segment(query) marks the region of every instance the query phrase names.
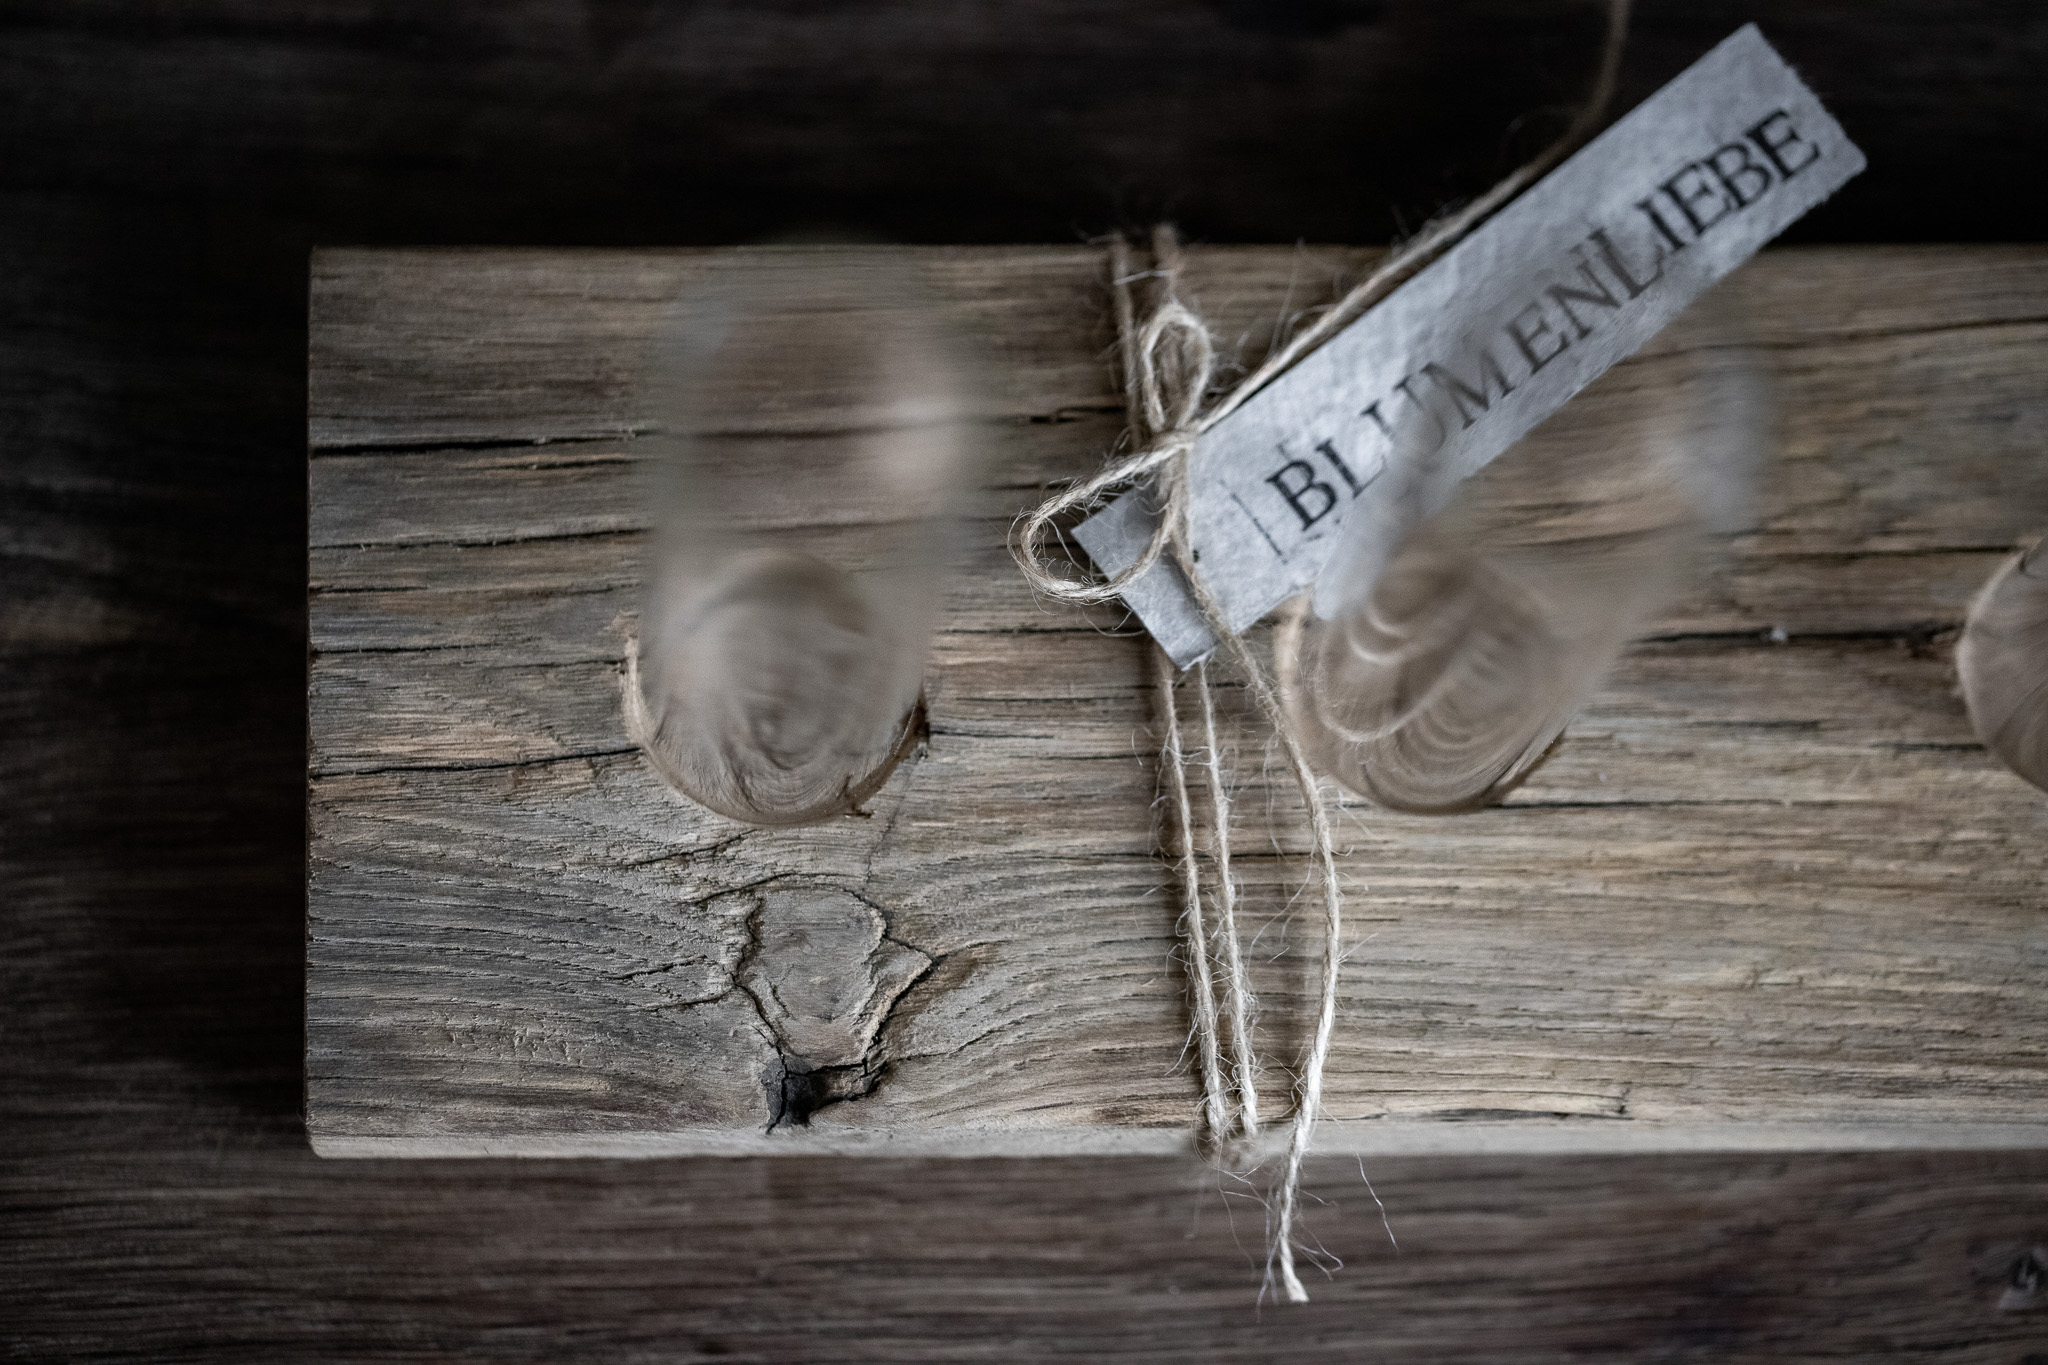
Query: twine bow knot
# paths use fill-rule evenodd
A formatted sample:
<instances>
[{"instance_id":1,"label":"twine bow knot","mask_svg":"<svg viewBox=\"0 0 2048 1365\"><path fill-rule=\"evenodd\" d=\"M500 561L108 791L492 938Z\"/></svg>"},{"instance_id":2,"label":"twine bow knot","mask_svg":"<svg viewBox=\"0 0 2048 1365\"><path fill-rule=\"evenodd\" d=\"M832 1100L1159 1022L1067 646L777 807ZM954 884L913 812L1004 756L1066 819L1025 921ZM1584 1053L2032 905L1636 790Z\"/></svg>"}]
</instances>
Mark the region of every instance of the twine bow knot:
<instances>
[{"instance_id":1,"label":"twine bow knot","mask_svg":"<svg viewBox=\"0 0 2048 1365\"><path fill-rule=\"evenodd\" d=\"M1145 325L1137 341L1136 377L1141 410L1155 446L1169 448L1179 456L1190 452L1200 431L1197 423L1201 402L1212 380L1215 367L1215 350L1207 326L1170 291ZM1172 273L1167 274L1169 292L1172 287Z\"/></svg>"},{"instance_id":2,"label":"twine bow knot","mask_svg":"<svg viewBox=\"0 0 2048 1365\"><path fill-rule=\"evenodd\" d=\"M1118 237L1112 244L1112 273L1127 400L1141 448L1043 502L1020 522L1014 551L1020 567L1035 589L1054 599L1086 605L1114 601L1170 549L1185 571L1193 556L1187 551L1187 462L1200 436L1216 418L1201 411L1216 370L1215 346L1205 323L1174 294L1179 249L1170 226L1154 232L1160 267L1150 272L1132 272L1128 244ZM1047 542L1061 518L1100 503L1112 492L1150 478L1159 501L1159 519L1138 558L1118 572L1099 580L1077 579L1060 572L1048 555ZM1130 284L1148 276L1164 280L1162 298L1141 328L1136 326Z\"/></svg>"}]
</instances>

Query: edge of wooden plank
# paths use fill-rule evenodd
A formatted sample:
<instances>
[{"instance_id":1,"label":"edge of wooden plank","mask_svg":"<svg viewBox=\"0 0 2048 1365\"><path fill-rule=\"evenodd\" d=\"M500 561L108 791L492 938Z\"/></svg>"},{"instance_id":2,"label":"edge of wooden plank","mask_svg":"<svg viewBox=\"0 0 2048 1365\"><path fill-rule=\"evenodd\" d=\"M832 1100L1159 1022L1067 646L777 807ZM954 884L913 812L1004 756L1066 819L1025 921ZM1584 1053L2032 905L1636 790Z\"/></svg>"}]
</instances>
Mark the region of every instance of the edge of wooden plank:
<instances>
[{"instance_id":1,"label":"edge of wooden plank","mask_svg":"<svg viewBox=\"0 0 2048 1365\"><path fill-rule=\"evenodd\" d=\"M2048 1123L1885 1123L1659 1122L1592 1120L1405 1121L1362 1123L1326 1120L1317 1126L1315 1156L1488 1156L1923 1150L2016 1150L2048 1148ZM1174 1156L1195 1154L1191 1129L1126 1129L1098 1126L1024 1131L989 1128L948 1128L919 1131L767 1134L716 1129L549 1136L406 1138L310 1135L314 1154L331 1159L426 1158L652 1158L784 1155L1003 1158L1059 1156ZM1278 1156L1290 1130L1281 1127L1271 1135L1261 1156Z\"/></svg>"}]
</instances>

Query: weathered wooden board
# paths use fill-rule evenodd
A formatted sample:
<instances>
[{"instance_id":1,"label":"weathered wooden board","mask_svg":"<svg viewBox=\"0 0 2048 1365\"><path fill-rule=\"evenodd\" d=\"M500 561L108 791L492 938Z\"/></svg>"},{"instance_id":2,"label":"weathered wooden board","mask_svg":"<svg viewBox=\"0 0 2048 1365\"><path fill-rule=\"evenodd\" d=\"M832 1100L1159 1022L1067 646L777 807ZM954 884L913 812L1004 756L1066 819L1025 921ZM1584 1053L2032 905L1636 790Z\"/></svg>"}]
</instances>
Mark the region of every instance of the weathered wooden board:
<instances>
[{"instance_id":1,"label":"weathered wooden board","mask_svg":"<svg viewBox=\"0 0 2048 1365\"><path fill-rule=\"evenodd\" d=\"M920 253L998 364L983 416L995 474L976 499L976 557L956 589L928 676L932 739L859 817L798 831L751 830L695 808L661 784L623 735L617 677L642 549L632 380L658 310L720 252L331 252L315 258L311 342L311 726L307 1114L316 1149L333 1155L795 1151L1070 1152L1175 1150L1194 1109L1170 894L1154 853L1150 717L1140 642L1031 599L1003 551L1003 531L1046 481L1091 468L1121 429L1094 251L996 247ZM1499 810L1442 820L1349 808L1350 944L1323 1146L1377 1151L2029 1145L2048 1139L2048 801L1990 762L1971 737L1940 636L2013 542L2048 519L2048 251L2020 248L1807 250L1769 254L1730 282L1778 379L1780 441L1753 519L1723 569L1631 651L1548 763ZM1286 789L1240 757L1262 1047L1276 1097L1304 1034L1315 943L1287 918L1302 873ZM1190 288L1225 340L1255 357L1285 309L1314 301L1364 253L1234 249L1193 253ZM1681 326L1634 366L1686 345Z\"/></svg>"}]
</instances>

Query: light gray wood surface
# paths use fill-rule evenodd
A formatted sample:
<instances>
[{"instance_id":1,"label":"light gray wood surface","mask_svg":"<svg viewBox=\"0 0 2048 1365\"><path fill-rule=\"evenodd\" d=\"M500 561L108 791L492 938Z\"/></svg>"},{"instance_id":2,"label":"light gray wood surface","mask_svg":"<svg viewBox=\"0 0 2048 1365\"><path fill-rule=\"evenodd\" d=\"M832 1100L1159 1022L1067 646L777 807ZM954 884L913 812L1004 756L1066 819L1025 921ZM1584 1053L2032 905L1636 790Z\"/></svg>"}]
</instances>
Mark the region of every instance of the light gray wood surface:
<instances>
[{"instance_id":1,"label":"light gray wood surface","mask_svg":"<svg viewBox=\"0 0 2048 1365\"><path fill-rule=\"evenodd\" d=\"M313 266L310 390L311 726L307 1114L316 1149L333 1155L846 1150L967 1154L1177 1149L1194 1110L1167 874L1157 860L1143 642L1030 598L1003 549L1003 531L1046 482L1092 468L1121 431L1097 253L1079 247L919 251L993 364L983 419L993 469L927 681L932 738L858 817L804 830L753 831L695 808L661 784L623 735L617 685L647 515L636 495L634 377L658 311L720 252L323 252ZM1547 764L1499 810L1439 820L1348 807L1349 956L1327 1098L1327 1150L1422 1151L2021 1145L2048 1139L2048 802L1988 759L1969 732L1942 634L2015 541L2048 522L2048 251L2017 249L1812 249L1768 254L1729 283L1778 382L1779 437L1753 519L1719 571L1630 651ZM1240 754L1243 859L1269 1091L1278 1096L1305 1032L1315 936L1286 913L1303 874L1285 782L1268 780L1256 748ZM1226 343L1254 359L1285 310L1317 302L1365 253L1251 248L1193 252L1189 288ZM1685 345L1682 325L1633 366Z\"/></svg>"}]
</instances>

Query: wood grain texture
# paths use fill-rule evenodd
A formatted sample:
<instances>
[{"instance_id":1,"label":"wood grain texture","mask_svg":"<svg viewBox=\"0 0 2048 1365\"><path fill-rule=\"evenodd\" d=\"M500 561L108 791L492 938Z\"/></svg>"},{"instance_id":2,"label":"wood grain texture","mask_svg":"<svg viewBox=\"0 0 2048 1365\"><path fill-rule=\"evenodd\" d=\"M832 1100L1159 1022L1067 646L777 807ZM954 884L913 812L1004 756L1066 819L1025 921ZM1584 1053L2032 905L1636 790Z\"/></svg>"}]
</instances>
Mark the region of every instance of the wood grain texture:
<instances>
[{"instance_id":1,"label":"wood grain texture","mask_svg":"<svg viewBox=\"0 0 2048 1365\"><path fill-rule=\"evenodd\" d=\"M616 677L639 578L633 373L659 307L718 253L334 252L315 259L311 382L312 867L308 980L308 1122L320 1150L337 1154L817 1150L979 1153L1173 1149L1193 1109L1166 881L1155 857L1140 642L1032 602L1002 548L1002 531L1044 482L1092 467L1122 423L1103 357L1098 255L1085 249L989 248L921 252L956 317L995 357L983 424L995 474L974 505L975 555L956 587L927 681L932 738L858 818L798 831L748 830L675 798L624 740ZM1935 634L1955 626L1974 586L2048 509L2048 254L2029 249L1774 252L1729 284L1777 378L1781 445L1727 565L1630 652L1547 765L1501 809L1447 821L1348 809L1351 947L1329 1088L1328 1146L1375 1151L2010 1144L2048 1133L2048 934L2041 918L2048 807L1976 746ZM1270 1086L1300 1048L1313 960L1286 917L1301 871L1287 793L1244 753L1245 846L1275 851L1243 860ZM793 914L863 924L878 918L843 1001L901 989L880 1018L816 1019L867 1044L819 1063L745 985ZM1254 357L1278 319L1363 255L1245 248L1195 253L1190 286L1226 340ZM1628 367L1652 383L1659 356L1688 344L1682 325Z\"/></svg>"},{"instance_id":2,"label":"wood grain texture","mask_svg":"<svg viewBox=\"0 0 2048 1365\"><path fill-rule=\"evenodd\" d=\"M250 626L216 621L202 634L169 610L152 623L153 648L0 660L1 765L12 837L0 849L0 960L12 1046L0 1051L0 1357L24 1360L271 1362L294 1361L1153 1361L1454 1361L1488 1365L1919 1360L1948 1365L2036 1365L2048 1348L2048 1298L2035 1291L2048 1250L2048 1155L2036 1152L1381 1158L1366 1167L1401 1244L1395 1253L1351 1160L1311 1160L1309 1232L1347 1264L1300 1309L1254 1306L1258 1211L1191 1160L1166 1158L320 1161L299 1122L294 974L298 958L300 721L291 651L274 668Z\"/></svg>"},{"instance_id":3,"label":"wood grain texture","mask_svg":"<svg viewBox=\"0 0 2048 1365\"><path fill-rule=\"evenodd\" d=\"M12 1307L39 1311L7 1339L22 1359L517 1361L963 1362L1386 1361L1417 1359L1519 1365L1605 1360L1638 1362L1920 1360L1973 1365L2039 1365L2044 1345L2042 1161L2015 1153L1785 1157L1399 1159L1374 1164L1373 1186L1390 1210L1397 1253L1350 1163L1312 1162L1315 1234L1345 1265L1299 1308L1254 1307L1256 1206L1225 1198L1194 1165L1165 1158L970 1162L796 1158L742 1162L325 1163L236 1124L233 1158L182 1148L158 1158L156 1190L123 1187L121 1156L74 1153L63 1177L7 1194L63 1207L63 1220L16 1245ZM100 1227L148 1228L142 1236L67 1245Z\"/></svg>"},{"instance_id":4,"label":"wood grain texture","mask_svg":"<svg viewBox=\"0 0 2048 1365\"><path fill-rule=\"evenodd\" d=\"M1223 1197L1169 1159L961 1162L778 1158L617 1162L318 1162L300 1124L304 855L306 250L323 242L737 242L811 213L915 242L1058 240L1171 211L1192 234L1225 240L1370 239L1486 184L1515 155L1499 134L1526 109L1570 104L1593 7L1481 3L981 6L934 25L927 5L492 3L45 0L8 7L0 117L14 134L0 169L0 430L0 1019L0 1358L111 1361L1016 1360L1644 1362L1893 1360L2037 1365L2048 1353L2042 1305L2000 1307L2048 1235L2048 1161L2032 1153L1397 1159L1368 1163L1403 1243L1393 1255L1347 1161L1312 1164L1312 1231L1351 1262L1301 1313L1256 1312ZM1877 169L1802 228L1815 241L2038 237L2026 197L1981 193L2039 149L2042 9L2030 0L1774 5L1770 35L1844 116ZM1643 0L1627 78L1645 92L1748 17L1753 6ZM1866 564L1852 604L1881 626L1921 609L1923 576L1947 573L1961 602L1985 573L1969 555L1898 561L1893 597ZM1362 80L1359 50L1387 23L1394 50ZM1190 93L1190 72L1239 96L1220 104Z\"/></svg>"}]
</instances>

